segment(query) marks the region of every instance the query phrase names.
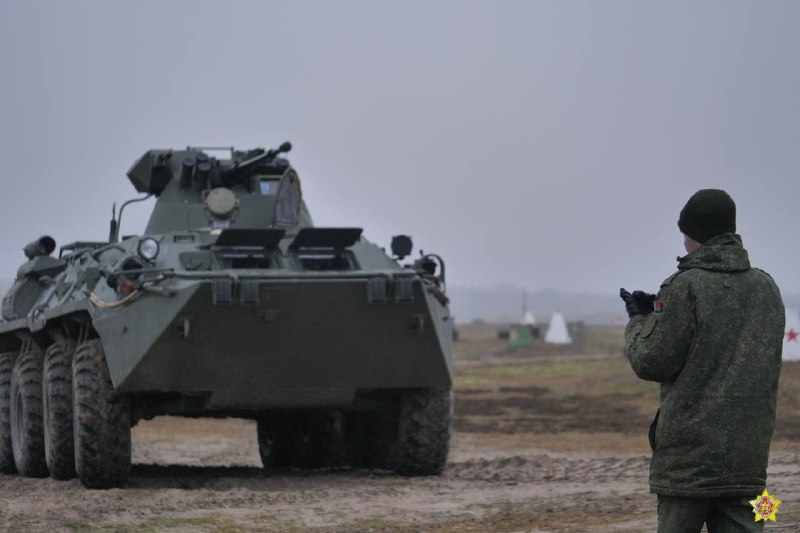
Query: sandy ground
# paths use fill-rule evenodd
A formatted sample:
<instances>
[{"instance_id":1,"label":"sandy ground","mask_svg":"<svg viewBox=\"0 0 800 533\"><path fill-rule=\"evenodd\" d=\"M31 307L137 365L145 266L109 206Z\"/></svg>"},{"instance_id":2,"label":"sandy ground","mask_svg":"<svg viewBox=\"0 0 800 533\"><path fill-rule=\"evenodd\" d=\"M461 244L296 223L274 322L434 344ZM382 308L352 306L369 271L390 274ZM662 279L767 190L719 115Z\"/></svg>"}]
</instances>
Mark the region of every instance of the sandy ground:
<instances>
[{"instance_id":1,"label":"sandy ground","mask_svg":"<svg viewBox=\"0 0 800 533\"><path fill-rule=\"evenodd\" d=\"M655 497L646 491L649 456L646 440L650 391L643 396L597 393L597 386L607 391L609 379L626 390L629 381L612 368L598 384L582 377L573 388L556 374L550 388L525 384L525 378L499 378L512 386L487 386L480 372L484 364L461 363L463 378L457 388L455 431L448 468L442 477L402 478L385 472L362 470L266 472L260 468L254 423L241 420L190 420L164 417L134 427L134 464L128 488L105 491L88 491L75 480L65 482L0 475L0 529L12 531L300 531L597 531L641 532L655 530ZM800 531L800 442L796 420L787 418L776 433L769 469L769 489L783 501L776 524L769 523L767 531Z\"/></svg>"}]
</instances>

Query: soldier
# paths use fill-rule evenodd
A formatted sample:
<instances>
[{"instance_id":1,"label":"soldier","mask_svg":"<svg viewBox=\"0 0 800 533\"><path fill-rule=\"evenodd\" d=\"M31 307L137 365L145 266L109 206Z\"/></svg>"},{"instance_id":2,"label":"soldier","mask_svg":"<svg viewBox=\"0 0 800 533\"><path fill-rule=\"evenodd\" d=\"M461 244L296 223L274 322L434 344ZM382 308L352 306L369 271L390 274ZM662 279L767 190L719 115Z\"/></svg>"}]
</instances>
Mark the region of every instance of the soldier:
<instances>
[{"instance_id":1,"label":"soldier","mask_svg":"<svg viewBox=\"0 0 800 533\"><path fill-rule=\"evenodd\" d=\"M619 290L631 320L626 329L626 354L638 378L661 383L660 406L648 434L653 452L650 468L650 491L658 495L658 532L700 532L705 522L709 532L763 531L763 522L756 522L749 501L765 489L769 447L774 427L785 315L779 289L768 274L750 266L748 255L736 230L736 207L730 196L724 190L706 189L694 193L680 213L678 225L683 234L687 255L679 258L678 271L664 281L657 295Z\"/></svg>"}]
</instances>

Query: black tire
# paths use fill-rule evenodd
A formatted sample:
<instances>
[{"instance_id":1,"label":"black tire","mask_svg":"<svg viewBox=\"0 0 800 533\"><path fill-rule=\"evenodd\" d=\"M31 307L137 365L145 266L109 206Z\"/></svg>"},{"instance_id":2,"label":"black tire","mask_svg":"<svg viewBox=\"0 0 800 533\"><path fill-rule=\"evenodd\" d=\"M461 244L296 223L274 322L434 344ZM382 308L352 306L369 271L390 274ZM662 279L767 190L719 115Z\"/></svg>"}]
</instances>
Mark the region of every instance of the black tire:
<instances>
[{"instance_id":1,"label":"black tire","mask_svg":"<svg viewBox=\"0 0 800 533\"><path fill-rule=\"evenodd\" d=\"M259 447L262 463L265 468L290 468L311 469L343 466L345 462L344 423L342 414L337 412L330 413L312 413L301 416L283 415L275 415L257 420Z\"/></svg>"},{"instance_id":2,"label":"black tire","mask_svg":"<svg viewBox=\"0 0 800 533\"><path fill-rule=\"evenodd\" d=\"M295 458L295 467L307 469L342 467L346 462L344 416L339 412L312 413L304 419L304 427L301 453Z\"/></svg>"},{"instance_id":3,"label":"black tire","mask_svg":"<svg viewBox=\"0 0 800 533\"><path fill-rule=\"evenodd\" d=\"M128 478L131 465L131 439L130 408L128 396L115 391L110 378L101 341L96 339L81 343L75 351L73 363L73 421L76 475L85 487L101 489L122 486Z\"/></svg>"},{"instance_id":4,"label":"black tire","mask_svg":"<svg viewBox=\"0 0 800 533\"><path fill-rule=\"evenodd\" d=\"M348 463L355 468L382 469L392 469L392 456L397 434L397 414L383 411L348 412L346 430L347 452Z\"/></svg>"},{"instance_id":5,"label":"black tire","mask_svg":"<svg viewBox=\"0 0 800 533\"><path fill-rule=\"evenodd\" d=\"M43 357L39 351L31 351L21 354L15 364L12 374L10 390L11 399L10 412L11 440L15 466L20 475L27 477L46 477L48 473L44 453L44 434L42 416L42 375Z\"/></svg>"},{"instance_id":6,"label":"black tire","mask_svg":"<svg viewBox=\"0 0 800 533\"><path fill-rule=\"evenodd\" d=\"M393 470L402 475L437 475L442 473L447 460L451 431L453 397L451 389L416 389L406 391L401 398L399 414L398 428L393 457Z\"/></svg>"},{"instance_id":7,"label":"black tire","mask_svg":"<svg viewBox=\"0 0 800 533\"><path fill-rule=\"evenodd\" d=\"M7 474L12 474L16 473L16 467L14 460L11 441L10 416L10 386L14 363L18 354L15 352L0 353L0 473Z\"/></svg>"},{"instance_id":8,"label":"black tire","mask_svg":"<svg viewBox=\"0 0 800 533\"><path fill-rule=\"evenodd\" d=\"M47 467L52 478L59 480L67 480L75 476L72 391L72 357L75 345L71 342L54 344L49 347L45 355L43 381L43 402L44 448Z\"/></svg>"},{"instance_id":9,"label":"black tire","mask_svg":"<svg viewBox=\"0 0 800 533\"><path fill-rule=\"evenodd\" d=\"M264 468L287 468L292 466L299 441L299 433L293 430L285 416L270 416L257 419L257 428L259 451Z\"/></svg>"}]
</instances>

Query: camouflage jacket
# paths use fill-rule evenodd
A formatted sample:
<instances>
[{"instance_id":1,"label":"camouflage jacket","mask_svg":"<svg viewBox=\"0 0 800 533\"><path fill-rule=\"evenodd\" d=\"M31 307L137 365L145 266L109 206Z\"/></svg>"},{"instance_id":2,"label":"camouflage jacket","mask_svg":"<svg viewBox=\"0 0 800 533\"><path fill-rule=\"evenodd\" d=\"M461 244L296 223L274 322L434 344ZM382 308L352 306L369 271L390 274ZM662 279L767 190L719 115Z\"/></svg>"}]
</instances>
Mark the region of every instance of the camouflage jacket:
<instances>
[{"instance_id":1,"label":"camouflage jacket","mask_svg":"<svg viewBox=\"0 0 800 533\"><path fill-rule=\"evenodd\" d=\"M779 290L769 275L751 267L740 237L731 233L714 237L703 246L680 260L678 272L665 280L657 296L662 311L632 318L626 329L626 354L638 378L661 383L661 405L651 430L652 458L650 468L650 490L661 495L689 497L753 496L765 489L768 454L774 425L785 316Z\"/></svg>"}]
</instances>

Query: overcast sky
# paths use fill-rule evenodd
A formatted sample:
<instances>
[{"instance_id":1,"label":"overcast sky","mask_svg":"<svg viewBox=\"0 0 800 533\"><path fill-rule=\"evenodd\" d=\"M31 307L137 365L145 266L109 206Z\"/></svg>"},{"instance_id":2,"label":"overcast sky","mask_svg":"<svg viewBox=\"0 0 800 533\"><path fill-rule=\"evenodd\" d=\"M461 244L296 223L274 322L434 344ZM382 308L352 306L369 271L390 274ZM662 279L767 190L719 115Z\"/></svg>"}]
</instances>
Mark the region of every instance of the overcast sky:
<instances>
[{"instance_id":1,"label":"overcast sky","mask_svg":"<svg viewBox=\"0 0 800 533\"><path fill-rule=\"evenodd\" d=\"M785 293L800 293L800 68L800 2L501 1L220 2L53 2L0 0L0 278L11 278L23 259L22 245L44 233L62 242L107 238L111 205L136 195L124 172L145 149L194 145L275 146L288 139L295 145L290 157L302 178L305 198L318 226L364 226L366 237L387 247L392 234L409 233L419 248L445 256L450 284L484 287L502 283L608 293L622 287L656 290L684 249L676 221L682 205L697 188L724 187L738 203L738 227L754 264L772 273ZM138 206L126 213L122 233L142 232L150 207Z\"/></svg>"}]
</instances>

